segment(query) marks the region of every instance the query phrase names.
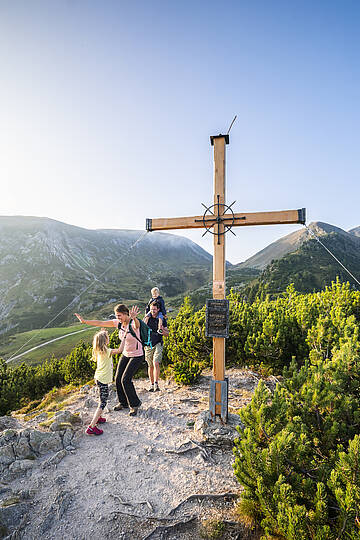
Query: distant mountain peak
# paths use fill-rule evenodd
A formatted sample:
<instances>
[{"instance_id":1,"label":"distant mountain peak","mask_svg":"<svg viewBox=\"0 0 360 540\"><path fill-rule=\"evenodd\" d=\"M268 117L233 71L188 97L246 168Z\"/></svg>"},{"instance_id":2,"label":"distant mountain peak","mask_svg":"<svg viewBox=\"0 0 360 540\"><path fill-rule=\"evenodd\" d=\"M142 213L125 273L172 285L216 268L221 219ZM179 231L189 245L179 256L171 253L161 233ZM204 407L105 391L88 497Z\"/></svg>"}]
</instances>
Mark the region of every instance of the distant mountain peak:
<instances>
[{"instance_id":1,"label":"distant mountain peak","mask_svg":"<svg viewBox=\"0 0 360 540\"><path fill-rule=\"evenodd\" d=\"M235 266L245 268L254 268L262 270L273 260L277 260L298 249L306 242L312 239L313 237L305 227L287 235L272 243L242 263ZM324 236L328 234L335 233L345 237L349 237L350 233L336 226L320 221L310 222L308 228L318 236ZM351 235L360 236L360 227L352 231Z\"/></svg>"},{"instance_id":2,"label":"distant mountain peak","mask_svg":"<svg viewBox=\"0 0 360 540\"><path fill-rule=\"evenodd\" d=\"M359 237L360 237L360 226L353 228L347 232L350 232L348 233Z\"/></svg>"}]
</instances>

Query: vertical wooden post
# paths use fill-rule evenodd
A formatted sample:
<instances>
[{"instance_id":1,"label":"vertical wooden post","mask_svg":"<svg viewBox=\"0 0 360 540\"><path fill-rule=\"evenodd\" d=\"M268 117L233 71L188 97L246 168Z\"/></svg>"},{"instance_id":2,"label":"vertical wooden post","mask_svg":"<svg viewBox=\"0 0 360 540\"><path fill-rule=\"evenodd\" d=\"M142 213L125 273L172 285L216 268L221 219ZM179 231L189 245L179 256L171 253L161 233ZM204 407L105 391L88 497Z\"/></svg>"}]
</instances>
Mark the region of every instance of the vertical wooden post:
<instances>
[{"instance_id":1,"label":"vertical wooden post","mask_svg":"<svg viewBox=\"0 0 360 540\"><path fill-rule=\"evenodd\" d=\"M214 247L213 270L213 299L225 299L226 292L225 283L225 243L224 224L220 222L214 225ZM228 142L228 136L219 135L211 138L211 142L214 146L214 205L218 204L225 205L225 146ZM213 374L215 381L223 381L225 378L225 338L213 338ZM216 384L215 391L215 415L221 415L221 388L220 384ZM216 205L214 208L214 214L223 214L224 210L224 206L220 206L218 212Z\"/></svg>"}]
</instances>

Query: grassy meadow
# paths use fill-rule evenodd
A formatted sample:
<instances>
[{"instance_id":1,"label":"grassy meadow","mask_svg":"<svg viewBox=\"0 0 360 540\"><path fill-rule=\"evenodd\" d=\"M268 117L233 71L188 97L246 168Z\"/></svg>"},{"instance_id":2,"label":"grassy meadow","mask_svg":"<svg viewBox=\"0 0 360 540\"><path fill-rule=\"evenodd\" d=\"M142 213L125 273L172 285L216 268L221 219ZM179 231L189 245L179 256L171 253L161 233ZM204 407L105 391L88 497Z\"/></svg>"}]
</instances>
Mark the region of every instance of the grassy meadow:
<instances>
[{"instance_id":1,"label":"grassy meadow","mask_svg":"<svg viewBox=\"0 0 360 540\"><path fill-rule=\"evenodd\" d=\"M94 327L86 327L79 324L66 327L48 328L40 330L33 330L16 334L7 338L5 343L0 343L0 357L7 360L10 356L20 354L28 350L54 339L67 336L63 338L43 346L9 362L11 366L19 365L23 362L34 365L42 363L45 360L53 356L60 358L65 356L82 341L91 342L94 334L98 329ZM26 346L17 353L17 352L24 344ZM84 331L76 333L80 330Z\"/></svg>"}]
</instances>

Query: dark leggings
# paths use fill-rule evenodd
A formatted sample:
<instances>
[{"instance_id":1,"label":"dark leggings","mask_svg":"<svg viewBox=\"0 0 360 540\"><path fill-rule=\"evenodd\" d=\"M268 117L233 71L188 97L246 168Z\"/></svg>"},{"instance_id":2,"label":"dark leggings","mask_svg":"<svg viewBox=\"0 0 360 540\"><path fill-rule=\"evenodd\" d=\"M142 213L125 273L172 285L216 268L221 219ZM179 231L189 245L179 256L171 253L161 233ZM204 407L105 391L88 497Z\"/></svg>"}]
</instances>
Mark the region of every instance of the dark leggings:
<instances>
[{"instance_id":1,"label":"dark leggings","mask_svg":"<svg viewBox=\"0 0 360 540\"><path fill-rule=\"evenodd\" d=\"M100 393L100 405L99 405L102 410L105 408L108 400L109 395L109 391L108 384L101 383L100 381L96 381L97 386L99 387Z\"/></svg>"},{"instance_id":2,"label":"dark leggings","mask_svg":"<svg viewBox=\"0 0 360 540\"><path fill-rule=\"evenodd\" d=\"M141 403L138 397L132 381L132 378L139 369L144 360L144 355L130 358L122 355L119 361L116 372L115 379L119 403L125 407L138 407Z\"/></svg>"}]
</instances>

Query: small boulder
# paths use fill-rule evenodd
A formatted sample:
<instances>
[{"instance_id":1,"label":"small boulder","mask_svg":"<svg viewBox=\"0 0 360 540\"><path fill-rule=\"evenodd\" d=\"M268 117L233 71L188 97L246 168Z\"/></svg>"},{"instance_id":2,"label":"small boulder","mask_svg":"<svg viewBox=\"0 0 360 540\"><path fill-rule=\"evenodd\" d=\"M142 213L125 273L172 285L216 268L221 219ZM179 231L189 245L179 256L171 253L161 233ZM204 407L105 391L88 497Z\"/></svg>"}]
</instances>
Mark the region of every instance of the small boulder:
<instances>
[{"instance_id":1,"label":"small boulder","mask_svg":"<svg viewBox=\"0 0 360 540\"><path fill-rule=\"evenodd\" d=\"M27 438L20 438L16 444L13 444L13 447L16 458L21 460L22 459L28 460L29 459L34 459L35 455L29 444Z\"/></svg>"},{"instance_id":2,"label":"small boulder","mask_svg":"<svg viewBox=\"0 0 360 540\"><path fill-rule=\"evenodd\" d=\"M8 429L17 429L21 428L19 421L15 418L8 416L0 416L0 432L5 430Z\"/></svg>"},{"instance_id":3,"label":"small boulder","mask_svg":"<svg viewBox=\"0 0 360 540\"><path fill-rule=\"evenodd\" d=\"M227 446L232 446L235 438L238 436L237 427L243 428L239 415L233 414L228 414L228 422L224 425L218 417L213 420L208 410L200 413L197 418L193 429L200 434L204 440L212 444L215 444Z\"/></svg>"},{"instance_id":4,"label":"small boulder","mask_svg":"<svg viewBox=\"0 0 360 540\"><path fill-rule=\"evenodd\" d=\"M77 415L65 410L66 411L60 411L55 414L54 420L50 427L51 431L55 431L66 430L67 428L71 428L81 424L81 418Z\"/></svg>"},{"instance_id":5,"label":"small boulder","mask_svg":"<svg viewBox=\"0 0 360 540\"><path fill-rule=\"evenodd\" d=\"M66 429L63 435L63 445L65 448L70 445L74 435L74 433L72 429Z\"/></svg>"},{"instance_id":6,"label":"small boulder","mask_svg":"<svg viewBox=\"0 0 360 540\"><path fill-rule=\"evenodd\" d=\"M85 408L95 408L97 406L97 402L92 398L90 397L85 400L84 405Z\"/></svg>"},{"instance_id":7,"label":"small boulder","mask_svg":"<svg viewBox=\"0 0 360 540\"><path fill-rule=\"evenodd\" d=\"M5 446L11 442L13 442L17 439L18 435L18 432L14 429L6 429L1 433L0 438L0 447Z\"/></svg>"},{"instance_id":8,"label":"small boulder","mask_svg":"<svg viewBox=\"0 0 360 540\"><path fill-rule=\"evenodd\" d=\"M20 524L23 518L28 510L28 504L23 502L17 503L14 501L13 503L6 506L0 506L0 527L6 530L9 535L14 528L15 527Z\"/></svg>"},{"instance_id":9,"label":"small boulder","mask_svg":"<svg viewBox=\"0 0 360 540\"><path fill-rule=\"evenodd\" d=\"M64 449L59 451L58 452L49 458L43 463L42 467L44 468L56 465L67 455L67 451Z\"/></svg>"},{"instance_id":10,"label":"small boulder","mask_svg":"<svg viewBox=\"0 0 360 540\"><path fill-rule=\"evenodd\" d=\"M8 444L9 445L5 445L0 448L0 470L9 465L14 461L15 461L15 456L12 445Z\"/></svg>"},{"instance_id":11,"label":"small boulder","mask_svg":"<svg viewBox=\"0 0 360 540\"><path fill-rule=\"evenodd\" d=\"M35 464L35 460L24 459L22 460L17 460L12 463L9 467L9 471L13 474L18 475L20 475L28 470L33 468Z\"/></svg>"},{"instance_id":12,"label":"small boulder","mask_svg":"<svg viewBox=\"0 0 360 540\"><path fill-rule=\"evenodd\" d=\"M63 448L62 441L59 433L55 433L43 432L37 430L33 430L30 434L29 441L31 447L37 454L43 455L51 451L55 452Z\"/></svg>"}]
</instances>

